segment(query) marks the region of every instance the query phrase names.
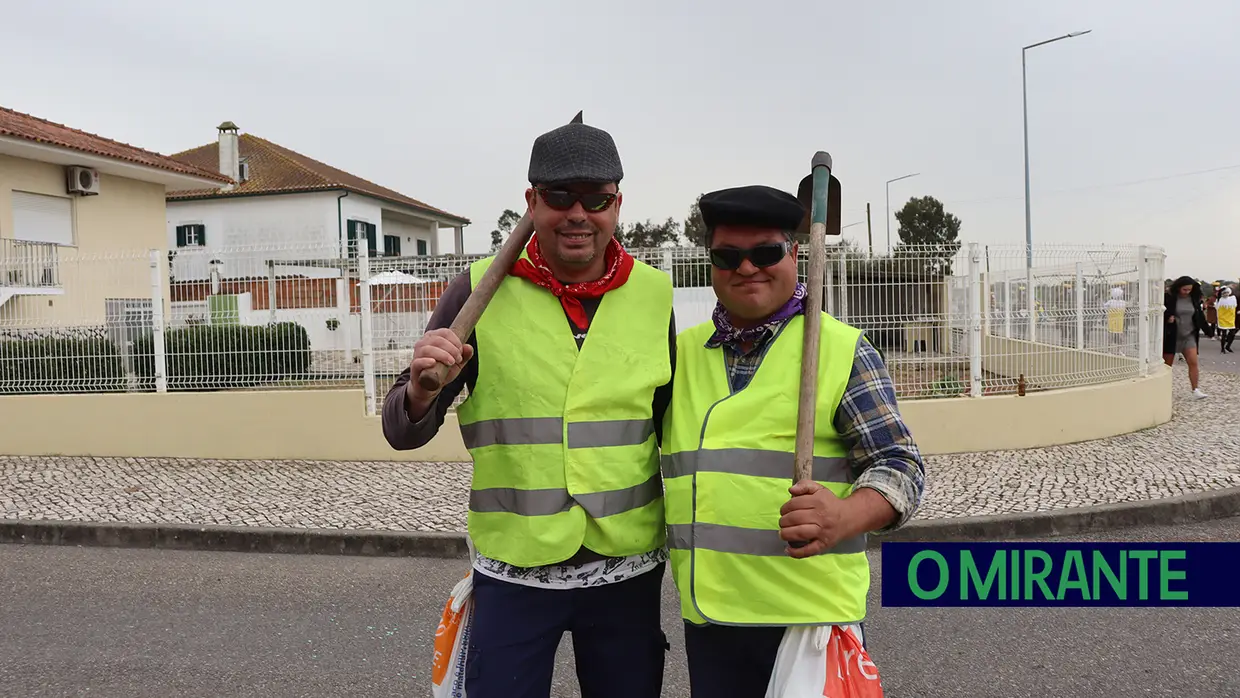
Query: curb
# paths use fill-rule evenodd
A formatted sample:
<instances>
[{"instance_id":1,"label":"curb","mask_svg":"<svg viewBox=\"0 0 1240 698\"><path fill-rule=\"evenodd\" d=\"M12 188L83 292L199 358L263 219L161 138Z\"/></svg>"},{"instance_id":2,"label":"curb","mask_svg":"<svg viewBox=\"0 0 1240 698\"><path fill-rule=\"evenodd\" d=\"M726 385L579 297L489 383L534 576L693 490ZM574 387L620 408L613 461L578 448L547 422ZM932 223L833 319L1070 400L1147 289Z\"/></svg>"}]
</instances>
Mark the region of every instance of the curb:
<instances>
[{"instance_id":1,"label":"curb","mask_svg":"<svg viewBox=\"0 0 1240 698\"><path fill-rule=\"evenodd\" d=\"M468 555L465 536L459 533L413 532L337 529L307 529L237 526L82 522L46 520L0 520L0 543L105 547L150 548L178 550L403 557L464 558Z\"/></svg>"},{"instance_id":2,"label":"curb","mask_svg":"<svg viewBox=\"0 0 1240 698\"><path fill-rule=\"evenodd\" d=\"M45 520L5 520L0 520L0 543L209 551L465 559L468 553L464 533L180 525L174 524L104 523ZM1072 535L1140 526L1196 523L1240 515L1240 487L1160 499L1040 512L916 521L889 535L868 537L868 549L879 550L883 542L933 542L996 541L1022 538Z\"/></svg>"}]
</instances>

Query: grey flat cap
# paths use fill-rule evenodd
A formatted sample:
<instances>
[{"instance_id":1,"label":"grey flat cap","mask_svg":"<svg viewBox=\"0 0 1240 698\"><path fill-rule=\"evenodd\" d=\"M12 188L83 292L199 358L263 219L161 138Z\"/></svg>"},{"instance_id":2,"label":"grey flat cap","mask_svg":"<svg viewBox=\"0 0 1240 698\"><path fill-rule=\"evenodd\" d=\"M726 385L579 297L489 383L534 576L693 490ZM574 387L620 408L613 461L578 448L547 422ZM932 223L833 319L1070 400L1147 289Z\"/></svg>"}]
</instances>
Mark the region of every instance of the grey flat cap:
<instances>
[{"instance_id":1,"label":"grey flat cap","mask_svg":"<svg viewBox=\"0 0 1240 698\"><path fill-rule=\"evenodd\" d=\"M534 142L529 163L528 177L531 184L553 184L573 182L619 183L623 177L623 168L614 140L606 131L582 123L582 113L578 112L572 122L539 136Z\"/></svg>"}]
</instances>

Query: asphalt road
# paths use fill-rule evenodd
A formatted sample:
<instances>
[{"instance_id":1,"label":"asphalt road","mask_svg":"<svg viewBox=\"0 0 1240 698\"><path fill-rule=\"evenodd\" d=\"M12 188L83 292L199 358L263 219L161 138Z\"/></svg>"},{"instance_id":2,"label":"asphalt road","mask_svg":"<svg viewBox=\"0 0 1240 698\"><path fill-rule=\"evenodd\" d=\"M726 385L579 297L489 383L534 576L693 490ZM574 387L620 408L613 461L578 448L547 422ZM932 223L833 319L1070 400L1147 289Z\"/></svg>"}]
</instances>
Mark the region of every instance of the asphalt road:
<instances>
[{"instance_id":1,"label":"asphalt road","mask_svg":"<svg viewBox=\"0 0 1240 698\"><path fill-rule=\"evenodd\" d=\"M0 696L11 697L62 696L248 696L428 696L430 640L448 590L464 571L460 561L0 545ZM878 607L878 555L872 555L875 584L867 630L888 697L1021 696L1240 696L1240 609L1152 609L1089 610L885 609ZM1240 518L1202 525L1132 530L1096 537L1103 540L1240 540ZM668 583L664 620L672 643L664 696L689 696L680 632ZM563 645L553 696L577 696L568 642Z\"/></svg>"}]
</instances>

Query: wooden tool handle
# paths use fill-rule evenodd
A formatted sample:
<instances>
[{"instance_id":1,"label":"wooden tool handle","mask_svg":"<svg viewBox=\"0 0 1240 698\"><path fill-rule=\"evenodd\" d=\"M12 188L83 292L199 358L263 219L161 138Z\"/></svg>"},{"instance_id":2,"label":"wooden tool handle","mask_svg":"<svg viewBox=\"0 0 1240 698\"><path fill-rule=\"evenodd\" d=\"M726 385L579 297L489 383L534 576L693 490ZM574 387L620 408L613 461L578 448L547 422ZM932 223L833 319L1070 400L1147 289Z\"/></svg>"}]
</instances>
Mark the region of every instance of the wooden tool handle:
<instances>
[{"instance_id":1,"label":"wooden tool handle","mask_svg":"<svg viewBox=\"0 0 1240 698\"><path fill-rule=\"evenodd\" d=\"M809 230L810 257L807 275L808 296L806 300L796 439L793 483L813 478L813 450L815 438L816 405L823 288L826 262L825 236L828 213L828 191L831 175L831 156L820 150L812 159L813 191Z\"/></svg>"},{"instance_id":2,"label":"wooden tool handle","mask_svg":"<svg viewBox=\"0 0 1240 698\"><path fill-rule=\"evenodd\" d=\"M488 306L499 286L510 271L528 242L533 231L533 222L527 210L518 222L477 285L471 292L450 328L463 344L467 342L481 316ZM451 366L438 362L434 367L422 372L417 378L419 386L429 392L437 392L445 381Z\"/></svg>"}]
</instances>

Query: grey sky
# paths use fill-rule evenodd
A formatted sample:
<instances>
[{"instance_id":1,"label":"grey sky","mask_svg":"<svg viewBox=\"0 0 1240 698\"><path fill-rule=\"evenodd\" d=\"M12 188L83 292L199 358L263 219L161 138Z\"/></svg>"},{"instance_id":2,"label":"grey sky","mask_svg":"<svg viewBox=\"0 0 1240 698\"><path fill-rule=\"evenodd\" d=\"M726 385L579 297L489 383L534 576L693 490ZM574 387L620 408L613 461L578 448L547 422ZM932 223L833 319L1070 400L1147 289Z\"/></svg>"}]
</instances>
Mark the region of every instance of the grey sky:
<instances>
[{"instance_id":1,"label":"grey sky","mask_svg":"<svg viewBox=\"0 0 1240 698\"><path fill-rule=\"evenodd\" d=\"M696 193L751 182L794 189L816 149L830 150L844 188L843 224L865 221L865 202L872 203L875 251L885 249L884 181L914 171L921 176L891 185L892 210L910 196L932 194L963 219L962 240L994 245L1024 245L1020 46L1084 28L1094 32L1028 52L1034 243L1151 243L1168 250L1168 276L1240 277L1240 90L1240 47L1232 38L1240 22L1240 3L1224 0L1172 2L1092 1L711 2L395 2L133 1L36 3L5 0L0 28L0 61L7 67L0 104L157 151L174 152L214 140L216 124L228 118L247 131L474 220L466 232L468 251L481 251L501 210L521 207L529 147L535 135L568 121L577 110L616 137L625 166L623 220L683 218ZM1124 186L1115 185L1231 166L1225 170ZM864 223L845 232L865 245Z\"/></svg>"}]
</instances>

